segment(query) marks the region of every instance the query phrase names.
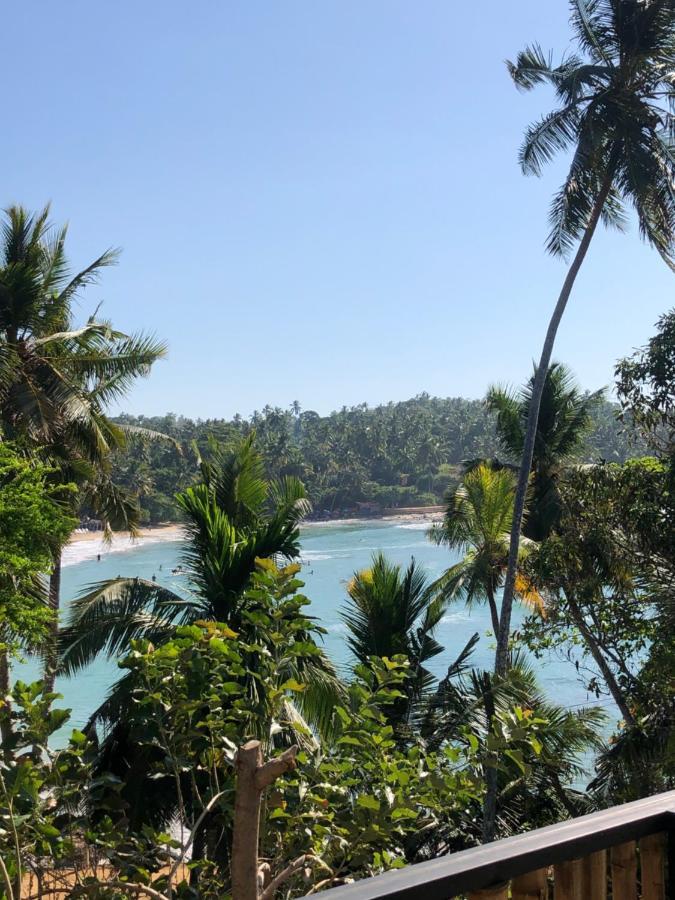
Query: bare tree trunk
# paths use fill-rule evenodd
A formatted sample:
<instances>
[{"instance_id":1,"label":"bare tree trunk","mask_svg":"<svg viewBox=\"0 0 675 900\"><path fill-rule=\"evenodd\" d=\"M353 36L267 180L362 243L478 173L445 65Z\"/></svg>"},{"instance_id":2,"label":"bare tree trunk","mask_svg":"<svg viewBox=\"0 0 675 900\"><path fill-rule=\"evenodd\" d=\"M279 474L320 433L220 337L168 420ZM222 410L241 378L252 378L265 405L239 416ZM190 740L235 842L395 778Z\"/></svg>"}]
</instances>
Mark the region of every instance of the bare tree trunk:
<instances>
[{"instance_id":1,"label":"bare tree trunk","mask_svg":"<svg viewBox=\"0 0 675 900\"><path fill-rule=\"evenodd\" d=\"M585 231L565 280L548 327L538 367L536 371L527 421L527 426L516 491L510 541L508 564L503 595L495 664L495 673L504 675L508 667L508 647L521 528L532 461L542 395L558 328L577 276L588 250L610 190L613 178L614 166L612 161L595 203Z\"/></svg>"},{"instance_id":2,"label":"bare tree trunk","mask_svg":"<svg viewBox=\"0 0 675 900\"><path fill-rule=\"evenodd\" d=\"M49 581L49 606L53 613L53 619L50 625L45 654L43 672L44 691L50 692L54 691L55 680L58 663L58 650L57 646L59 625L58 616L60 604L61 570L62 563L61 550L59 549L54 556L53 568Z\"/></svg>"},{"instance_id":3,"label":"bare tree trunk","mask_svg":"<svg viewBox=\"0 0 675 900\"><path fill-rule=\"evenodd\" d=\"M235 762L237 777L235 800L231 869L233 900L258 900L262 892L259 882L259 832L261 801L262 794L279 776L296 767L295 758L298 751L297 746L293 746L277 757L263 763L261 742L253 740L239 748Z\"/></svg>"},{"instance_id":4,"label":"bare tree trunk","mask_svg":"<svg viewBox=\"0 0 675 900\"><path fill-rule=\"evenodd\" d=\"M612 671L604 657L599 645L587 624L582 611L575 601L570 598L570 594L566 592L567 603L573 619L590 653L599 669L616 704L626 724L632 727L636 724L636 720L629 708L625 697L620 688Z\"/></svg>"},{"instance_id":5,"label":"bare tree trunk","mask_svg":"<svg viewBox=\"0 0 675 900\"><path fill-rule=\"evenodd\" d=\"M239 748L236 761L237 782L235 800L232 860L232 882L233 900L258 900L258 858L260 805L261 795L255 784L256 775L263 762L261 744L257 741L251 741Z\"/></svg>"}]
</instances>

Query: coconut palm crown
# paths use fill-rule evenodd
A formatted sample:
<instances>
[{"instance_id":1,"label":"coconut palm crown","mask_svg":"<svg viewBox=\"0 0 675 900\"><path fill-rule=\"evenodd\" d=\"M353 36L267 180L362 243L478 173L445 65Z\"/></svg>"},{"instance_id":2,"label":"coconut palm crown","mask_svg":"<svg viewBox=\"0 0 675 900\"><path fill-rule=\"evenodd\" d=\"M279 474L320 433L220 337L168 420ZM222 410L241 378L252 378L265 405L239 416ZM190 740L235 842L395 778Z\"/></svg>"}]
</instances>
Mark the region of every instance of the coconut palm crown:
<instances>
[{"instance_id":1,"label":"coconut palm crown","mask_svg":"<svg viewBox=\"0 0 675 900\"><path fill-rule=\"evenodd\" d=\"M406 656L411 669L407 696L397 709L398 718L407 720L417 705L429 691L436 680L425 664L444 651L434 636L446 607L446 601L430 581L422 569L413 558L406 569L388 560L382 552L374 553L371 567L355 573L348 586L349 602L341 615L348 629L347 643L356 660L367 665L371 657Z\"/></svg>"},{"instance_id":2,"label":"coconut palm crown","mask_svg":"<svg viewBox=\"0 0 675 900\"><path fill-rule=\"evenodd\" d=\"M559 517L560 505L557 483L562 468L574 459L592 425L592 412L605 395L603 390L585 394L578 388L569 369L560 363L552 363L549 367L544 385L535 439L527 520L523 526L523 533L532 540L540 541L547 537ZM497 415L497 438L508 460L517 462L522 454L535 374L518 392L502 387L490 387L486 399L486 406Z\"/></svg>"},{"instance_id":3,"label":"coconut palm crown","mask_svg":"<svg viewBox=\"0 0 675 900\"><path fill-rule=\"evenodd\" d=\"M499 635L498 593L503 584L507 565L509 546L509 533L513 512L515 477L509 469L498 468L482 463L467 472L461 485L448 497L443 521L431 529L430 536L433 541L460 552L463 557L448 569L436 582L436 588L446 600L462 597L468 607L477 602L486 602L489 608L495 638ZM519 569L516 581L516 593L521 600L536 609L543 610L542 599L527 577ZM523 561L533 547L532 541L524 537L520 541L519 561Z\"/></svg>"},{"instance_id":4,"label":"coconut palm crown","mask_svg":"<svg viewBox=\"0 0 675 900\"><path fill-rule=\"evenodd\" d=\"M623 228L626 205L636 211L642 236L653 245L672 268L674 260L675 210L675 132L673 116L675 93L675 2L671 0L571 0L571 22L578 51L567 54L557 66L537 43L529 46L507 65L515 84L525 91L545 82L553 87L559 105L528 128L519 154L523 173L540 175L544 165L560 152L573 150L570 169L552 203L547 248L552 254L566 256L586 229L594 206L601 200L603 222Z\"/></svg>"}]
</instances>

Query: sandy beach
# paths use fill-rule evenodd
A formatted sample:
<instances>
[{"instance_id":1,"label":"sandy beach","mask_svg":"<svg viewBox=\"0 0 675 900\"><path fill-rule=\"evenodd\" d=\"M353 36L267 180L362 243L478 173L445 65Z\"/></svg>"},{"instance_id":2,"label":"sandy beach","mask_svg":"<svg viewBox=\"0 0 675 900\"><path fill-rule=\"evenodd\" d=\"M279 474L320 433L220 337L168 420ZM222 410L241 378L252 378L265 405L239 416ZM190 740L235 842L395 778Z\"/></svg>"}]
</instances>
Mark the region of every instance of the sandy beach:
<instances>
[{"instance_id":1,"label":"sandy beach","mask_svg":"<svg viewBox=\"0 0 675 900\"><path fill-rule=\"evenodd\" d=\"M181 526L177 524L164 524L160 525L148 527L140 529L135 539L129 532L115 532L113 539L114 543L121 540L128 541L141 540L146 538L176 540L180 539L182 532ZM102 538L102 531L88 531L83 529L75 531L71 539L70 543L92 542L95 541L101 542Z\"/></svg>"},{"instance_id":2,"label":"sandy beach","mask_svg":"<svg viewBox=\"0 0 675 900\"><path fill-rule=\"evenodd\" d=\"M105 543L101 531L76 531L63 552L63 565L72 565L102 555L119 552L125 552L134 547L141 546L152 543L179 541L183 538L183 528L177 524L166 524L157 526L141 528L137 536L133 537L127 532L118 532L114 534L111 541Z\"/></svg>"}]
</instances>

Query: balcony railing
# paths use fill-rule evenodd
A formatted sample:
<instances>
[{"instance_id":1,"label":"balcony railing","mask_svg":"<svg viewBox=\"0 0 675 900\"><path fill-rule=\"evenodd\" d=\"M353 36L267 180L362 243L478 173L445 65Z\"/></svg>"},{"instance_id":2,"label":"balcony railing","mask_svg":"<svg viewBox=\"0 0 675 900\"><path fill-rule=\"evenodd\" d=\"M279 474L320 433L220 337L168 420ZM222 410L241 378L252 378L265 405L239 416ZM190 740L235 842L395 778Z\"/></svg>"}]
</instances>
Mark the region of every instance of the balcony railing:
<instances>
[{"instance_id":1,"label":"balcony railing","mask_svg":"<svg viewBox=\"0 0 675 900\"><path fill-rule=\"evenodd\" d=\"M326 891L327 900L449 900L459 897L479 900L607 900L675 900L675 790L447 856Z\"/></svg>"}]
</instances>

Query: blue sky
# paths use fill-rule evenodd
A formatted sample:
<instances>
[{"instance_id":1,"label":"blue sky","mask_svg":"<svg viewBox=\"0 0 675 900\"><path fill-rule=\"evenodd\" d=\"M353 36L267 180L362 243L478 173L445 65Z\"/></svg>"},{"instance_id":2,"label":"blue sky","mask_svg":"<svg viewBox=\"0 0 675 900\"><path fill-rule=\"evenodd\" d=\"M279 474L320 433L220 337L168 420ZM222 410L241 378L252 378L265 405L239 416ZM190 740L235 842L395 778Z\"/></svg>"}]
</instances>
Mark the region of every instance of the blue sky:
<instances>
[{"instance_id":1,"label":"blue sky","mask_svg":"<svg viewBox=\"0 0 675 900\"><path fill-rule=\"evenodd\" d=\"M524 126L552 102L546 91L520 95L511 84L502 61L533 39L562 52L569 37L566 0L486 0L482 4L431 0L328 0L156 2L48 3L26 0L3 10L4 81L0 203L36 207L51 199L55 221L70 221L69 247L73 263L83 265L110 244L123 247L122 263L85 297L83 316L98 302L119 328L151 330L168 341L171 352L123 406L132 412L221 416L294 401L323 413L346 404L404 399L424 390L437 395L481 397L490 382L521 382L528 374L564 274L564 265L544 255L547 207L563 169L555 165L540 179L525 179L517 167L517 149ZM588 389L611 383L614 361L647 339L659 314L673 305L673 276L633 229L629 235L598 235L559 334L556 357L569 363Z\"/></svg>"}]
</instances>

